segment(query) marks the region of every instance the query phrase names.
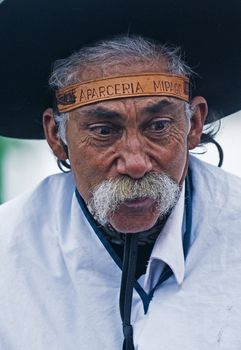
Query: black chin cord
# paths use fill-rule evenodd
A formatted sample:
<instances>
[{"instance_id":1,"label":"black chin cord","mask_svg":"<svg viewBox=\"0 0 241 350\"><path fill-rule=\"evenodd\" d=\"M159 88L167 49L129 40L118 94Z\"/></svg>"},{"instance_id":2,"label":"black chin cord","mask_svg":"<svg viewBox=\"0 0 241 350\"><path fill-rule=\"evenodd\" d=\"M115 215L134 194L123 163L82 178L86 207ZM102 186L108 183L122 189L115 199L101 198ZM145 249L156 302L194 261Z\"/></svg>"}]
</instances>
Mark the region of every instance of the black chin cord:
<instances>
[{"instance_id":1,"label":"black chin cord","mask_svg":"<svg viewBox=\"0 0 241 350\"><path fill-rule=\"evenodd\" d=\"M137 258L138 248L138 233L130 233L125 236L124 254L121 283L119 305L122 322L124 338L123 346L123 350L134 350L133 335L133 329L131 323L131 312L133 292L135 278Z\"/></svg>"}]
</instances>

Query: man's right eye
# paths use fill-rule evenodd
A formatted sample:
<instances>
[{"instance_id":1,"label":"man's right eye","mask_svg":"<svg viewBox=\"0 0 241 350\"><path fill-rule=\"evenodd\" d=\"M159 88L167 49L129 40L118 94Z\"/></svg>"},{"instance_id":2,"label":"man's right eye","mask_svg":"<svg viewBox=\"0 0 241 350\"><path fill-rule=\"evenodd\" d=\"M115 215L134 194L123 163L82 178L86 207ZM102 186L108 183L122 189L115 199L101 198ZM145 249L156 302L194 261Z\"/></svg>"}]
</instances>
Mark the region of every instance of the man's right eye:
<instances>
[{"instance_id":1,"label":"man's right eye","mask_svg":"<svg viewBox=\"0 0 241 350\"><path fill-rule=\"evenodd\" d=\"M111 134L112 130L110 127L106 126L104 126L97 128L97 129L96 131L100 134L104 136L109 135Z\"/></svg>"},{"instance_id":2,"label":"man's right eye","mask_svg":"<svg viewBox=\"0 0 241 350\"><path fill-rule=\"evenodd\" d=\"M94 133L94 134L98 136L102 136L105 137L114 135L118 133L118 131L117 129L107 125L94 125L89 127L90 131Z\"/></svg>"}]
</instances>

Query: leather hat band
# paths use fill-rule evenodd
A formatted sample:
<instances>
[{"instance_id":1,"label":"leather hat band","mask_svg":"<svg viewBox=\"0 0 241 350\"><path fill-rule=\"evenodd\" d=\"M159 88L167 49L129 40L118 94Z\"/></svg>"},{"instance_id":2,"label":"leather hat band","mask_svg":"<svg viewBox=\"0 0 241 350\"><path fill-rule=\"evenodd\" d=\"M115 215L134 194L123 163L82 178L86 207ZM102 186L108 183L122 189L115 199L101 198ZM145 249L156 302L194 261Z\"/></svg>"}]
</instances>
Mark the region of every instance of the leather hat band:
<instances>
[{"instance_id":1,"label":"leather hat band","mask_svg":"<svg viewBox=\"0 0 241 350\"><path fill-rule=\"evenodd\" d=\"M168 96L177 98L187 102L189 101L189 80L186 76L154 73L143 73L136 75L128 75L111 77L83 82L71 85L57 90L56 94L57 106L60 113L68 112L76 109L80 107L102 101L123 98L147 96Z\"/></svg>"}]
</instances>

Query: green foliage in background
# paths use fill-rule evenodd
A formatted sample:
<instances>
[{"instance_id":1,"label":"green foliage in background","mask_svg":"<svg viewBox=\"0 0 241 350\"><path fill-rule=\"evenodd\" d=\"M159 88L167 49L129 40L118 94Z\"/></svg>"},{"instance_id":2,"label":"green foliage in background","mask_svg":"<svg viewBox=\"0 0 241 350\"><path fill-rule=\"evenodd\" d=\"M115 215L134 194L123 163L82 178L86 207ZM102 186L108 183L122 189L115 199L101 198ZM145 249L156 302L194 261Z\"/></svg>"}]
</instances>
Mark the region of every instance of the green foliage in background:
<instances>
[{"instance_id":1,"label":"green foliage in background","mask_svg":"<svg viewBox=\"0 0 241 350\"><path fill-rule=\"evenodd\" d=\"M4 170L3 172L4 167L4 163L7 156L11 149L16 148L22 147L22 143L20 141L13 139L2 137L0 137L0 203L3 203L4 187L6 179L4 177Z\"/></svg>"}]
</instances>

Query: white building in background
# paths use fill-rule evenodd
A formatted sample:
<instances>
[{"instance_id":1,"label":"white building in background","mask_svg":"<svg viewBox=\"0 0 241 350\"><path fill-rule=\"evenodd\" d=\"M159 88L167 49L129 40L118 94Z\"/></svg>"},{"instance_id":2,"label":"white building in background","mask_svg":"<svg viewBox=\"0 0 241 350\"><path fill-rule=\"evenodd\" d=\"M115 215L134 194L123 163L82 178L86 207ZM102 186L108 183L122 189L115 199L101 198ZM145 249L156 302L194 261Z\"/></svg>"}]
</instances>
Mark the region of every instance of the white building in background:
<instances>
[{"instance_id":1,"label":"white building in background","mask_svg":"<svg viewBox=\"0 0 241 350\"><path fill-rule=\"evenodd\" d=\"M49 175L60 171L57 166L55 157L45 141L26 141L20 140L20 147L13 147L10 151L5 161L3 174L4 186L3 197L4 201L8 200L36 185L40 180ZM216 138L224 150L224 162L222 168L236 175L241 177L241 112L239 112L223 119L219 133ZM194 154L199 158L213 164L217 165L219 159L217 149L212 145L207 147L208 151L204 154ZM194 153L200 153L201 149L197 149Z\"/></svg>"}]
</instances>

